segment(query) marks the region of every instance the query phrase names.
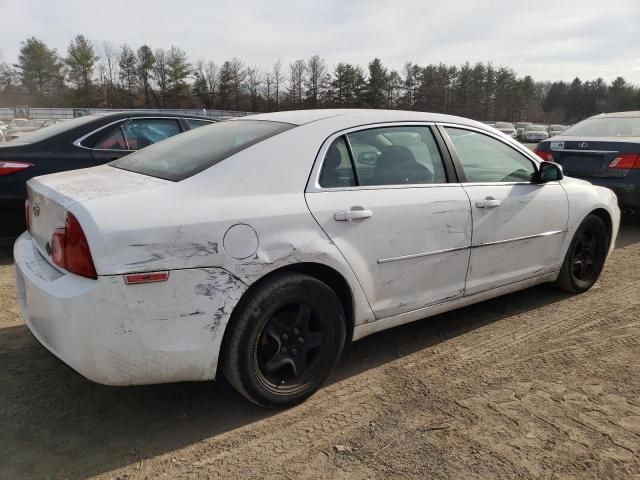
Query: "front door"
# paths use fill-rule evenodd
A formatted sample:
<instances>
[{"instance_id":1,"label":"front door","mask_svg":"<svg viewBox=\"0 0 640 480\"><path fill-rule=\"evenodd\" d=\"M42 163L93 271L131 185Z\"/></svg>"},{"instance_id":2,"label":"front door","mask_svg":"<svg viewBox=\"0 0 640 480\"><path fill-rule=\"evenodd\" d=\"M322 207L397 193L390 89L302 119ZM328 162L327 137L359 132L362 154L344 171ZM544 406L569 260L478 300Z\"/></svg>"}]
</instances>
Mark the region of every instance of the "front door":
<instances>
[{"instance_id":1,"label":"front door","mask_svg":"<svg viewBox=\"0 0 640 480\"><path fill-rule=\"evenodd\" d=\"M566 194L559 182L535 183L531 181L536 170L534 162L503 141L480 132L450 127L444 127L466 179L464 189L470 198L473 222L472 247L466 289L467 295L542 275L559 269L562 262L561 249L567 229L568 213L568 202Z\"/></svg>"},{"instance_id":2,"label":"front door","mask_svg":"<svg viewBox=\"0 0 640 480\"><path fill-rule=\"evenodd\" d=\"M306 193L307 204L316 220L344 256L357 277L377 318L383 318L417 309L463 295L469 256L471 221L469 200L461 185L447 182L443 161L429 126L398 126L362 130L337 137L326 151L323 166L318 177L317 187Z\"/></svg>"}]
</instances>

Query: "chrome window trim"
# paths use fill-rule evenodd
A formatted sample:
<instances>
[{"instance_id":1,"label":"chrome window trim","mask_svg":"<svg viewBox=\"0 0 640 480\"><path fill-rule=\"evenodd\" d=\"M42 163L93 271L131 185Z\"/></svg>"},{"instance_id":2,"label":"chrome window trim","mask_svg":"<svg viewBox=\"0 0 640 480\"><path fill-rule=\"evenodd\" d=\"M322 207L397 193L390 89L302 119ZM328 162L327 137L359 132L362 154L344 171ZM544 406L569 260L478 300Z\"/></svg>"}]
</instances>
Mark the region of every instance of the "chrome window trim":
<instances>
[{"instance_id":1,"label":"chrome window trim","mask_svg":"<svg viewBox=\"0 0 640 480\"><path fill-rule=\"evenodd\" d=\"M324 187L320 186L319 181L320 174L326 153L331 144L340 136L355 132L379 128L411 126L424 127L429 127L433 126L437 123L433 121L399 121L397 122L388 122L365 124L340 130L327 137L322 144L317 154L305 189L305 193L315 193L345 191L374 190L400 189L409 188L459 187L460 183L444 183L384 185L365 185L346 187ZM444 157L442 161L444 165Z\"/></svg>"},{"instance_id":2,"label":"chrome window trim","mask_svg":"<svg viewBox=\"0 0 640 480\"><path fill-rule=\"evenodd\" d=\"M378 259L376 263L381 264L402 260L419 258L434 255L442 254L494 245L526 240L529 239L545 237L565 233L567 232L564 230L555 230L541 233L508 239L489 242L478 244L439 250L405 255L393 257Z\"/></svg>"},{"instance_id":3,"label":"chrome window trim","mask_svg":"<svg viewBox=\"0 0 640 480\"><path fill-rule=\"evenodd\" d=\"M137 150L109 149L102 149L87 147L81 144L85 139L103 130L116 124L124 122L133 119L164 119L175 120L181 128L181 134L185 132L180 124L180 120L184 117L145 116L140 117L127 117L116 120L94 130L84 135L73 142L72 143L73 145L83 149L94 151L119 152L134 152ZM126 142L126 135L125 140Z\"/></svg>"}]
</instances>

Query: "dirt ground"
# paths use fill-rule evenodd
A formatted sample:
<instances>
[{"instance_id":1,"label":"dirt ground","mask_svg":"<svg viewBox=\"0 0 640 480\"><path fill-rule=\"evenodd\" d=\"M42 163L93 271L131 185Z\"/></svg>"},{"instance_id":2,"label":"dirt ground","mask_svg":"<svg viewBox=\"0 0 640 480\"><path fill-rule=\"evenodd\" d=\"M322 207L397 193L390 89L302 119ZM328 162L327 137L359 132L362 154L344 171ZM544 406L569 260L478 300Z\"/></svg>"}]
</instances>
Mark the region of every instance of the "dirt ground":
<instances>
[{"instance_id":1,"label":"dirt ground","mask_svg":"<svg viewBox=\"0 0 640 480\"><path fill-rule=\"evenodd\" d=\"M348 347L341 364L329 385L304 404L286 411L267 411L249 404L223 382L118 388L95 385L66 368L34 340L19 317L14 299L13 272L8 245L0 250L0 478L98 478L129 479L174 478L184 479L213 478L296 479L303 478L458 478L471 479L532 478L565 479L640 478L640 222L626 223L601 280L586 294L572 297L544 285L369 337Z\"/></svg>"}]
</instances>

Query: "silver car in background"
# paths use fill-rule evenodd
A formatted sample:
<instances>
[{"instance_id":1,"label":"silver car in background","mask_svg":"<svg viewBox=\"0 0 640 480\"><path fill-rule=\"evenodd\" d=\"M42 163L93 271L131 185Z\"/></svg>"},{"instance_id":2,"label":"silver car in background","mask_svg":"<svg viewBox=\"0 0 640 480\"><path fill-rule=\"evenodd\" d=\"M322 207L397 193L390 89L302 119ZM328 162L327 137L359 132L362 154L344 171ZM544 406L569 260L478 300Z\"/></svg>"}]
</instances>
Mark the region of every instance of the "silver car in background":
<instances>
[{"instance_id":1,"label":"silver car in background","mask_svg":"<svg viewBox=\"0 0 640 480\"><path fill-rule=\"evenodd\" d=\"M526 142L539 142L545 140L550 137L547 131L547 125L539 125L531 124L526 127L523 133L523 140Z\"/></svg>"},{"instance_id":2,"label":"silver car in background","mask_svg":"<svg viewBox=\"0 0 640 480\"><path fill-rule=\"evenodd\" d=\"M566 125L555 124L551 124L547 129L547 130L549 137L550 137L561 134L563 132L568 128Z\"/></svg>"},{"instance_id":3,"label":"silver car in background","mask_svg":"<svg viewBox=\"0 0 640 480\"><path fill-rule=\"evenodd\" d=\"M514 125L516 129L518 139L523 139L524 130L525 130L527 126L531 125L531 122L516 122Z\"/></svg>"},{"instance_id":4,"label":"silver car in background","mask_svg":"<svg viewBox=\"0 0 640 480\"><path fill-rule=\"evenodd\" d=\"M507 135L514 139L517 138L517 132L515 127L513 123L507 122L496 122L495 126L494 128Z\"/></svg>"}]
</instances>

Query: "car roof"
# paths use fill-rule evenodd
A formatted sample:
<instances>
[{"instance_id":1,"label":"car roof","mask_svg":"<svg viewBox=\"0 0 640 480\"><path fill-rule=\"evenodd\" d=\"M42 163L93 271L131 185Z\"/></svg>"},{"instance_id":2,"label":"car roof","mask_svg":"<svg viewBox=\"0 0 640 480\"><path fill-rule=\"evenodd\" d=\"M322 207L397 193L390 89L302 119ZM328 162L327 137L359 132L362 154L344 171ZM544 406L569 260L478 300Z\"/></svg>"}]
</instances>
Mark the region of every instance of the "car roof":
<instances>
[{"instance_id":1,"label":"car roof","mask_svg":"<svg viewBox=\"0 0 640 480\"><path fill-rule=\"evenodd\" d=\"M603 118L601 117L613 118L617 117L624 118L629 118L640 117L640 111L623 111L623 112L601 113L603 114L596 115L590 118Z\"/></svg>"},{"instance_id":2,"label":"car roof","mask_svg":"<svg viewBox=\"0 0 640 480\"><path fill-rule=\"evenodd\" d=\"M460 124L478 127L486 129L486 124L465 118L449 115L425 112L376 109L317 109L315 110L304 110L277 112L252 115L232 120L232 121L257 120L274 121L299 125L320 121L327 122L340 119L340 123L352 121L353 125L365 125L369 123L402 122L416 121L421 122L435 122Z\"/></svg>"},{"instance_id":3,"label":"car roof","mask_svg":"<svg viewBox=\"0 0 640 480\"><path fill-rule=\"evenodd\" d=\"M149 117L147 116L158 117L183 118L203 119L202 120L216 121L216 119L214 118L184 113L178 113L147 110L124 110L122 111L98 113L84 116L82 117L105 118L116 118L114 119L130 117Z\"/></svg>"}]
</instances>

